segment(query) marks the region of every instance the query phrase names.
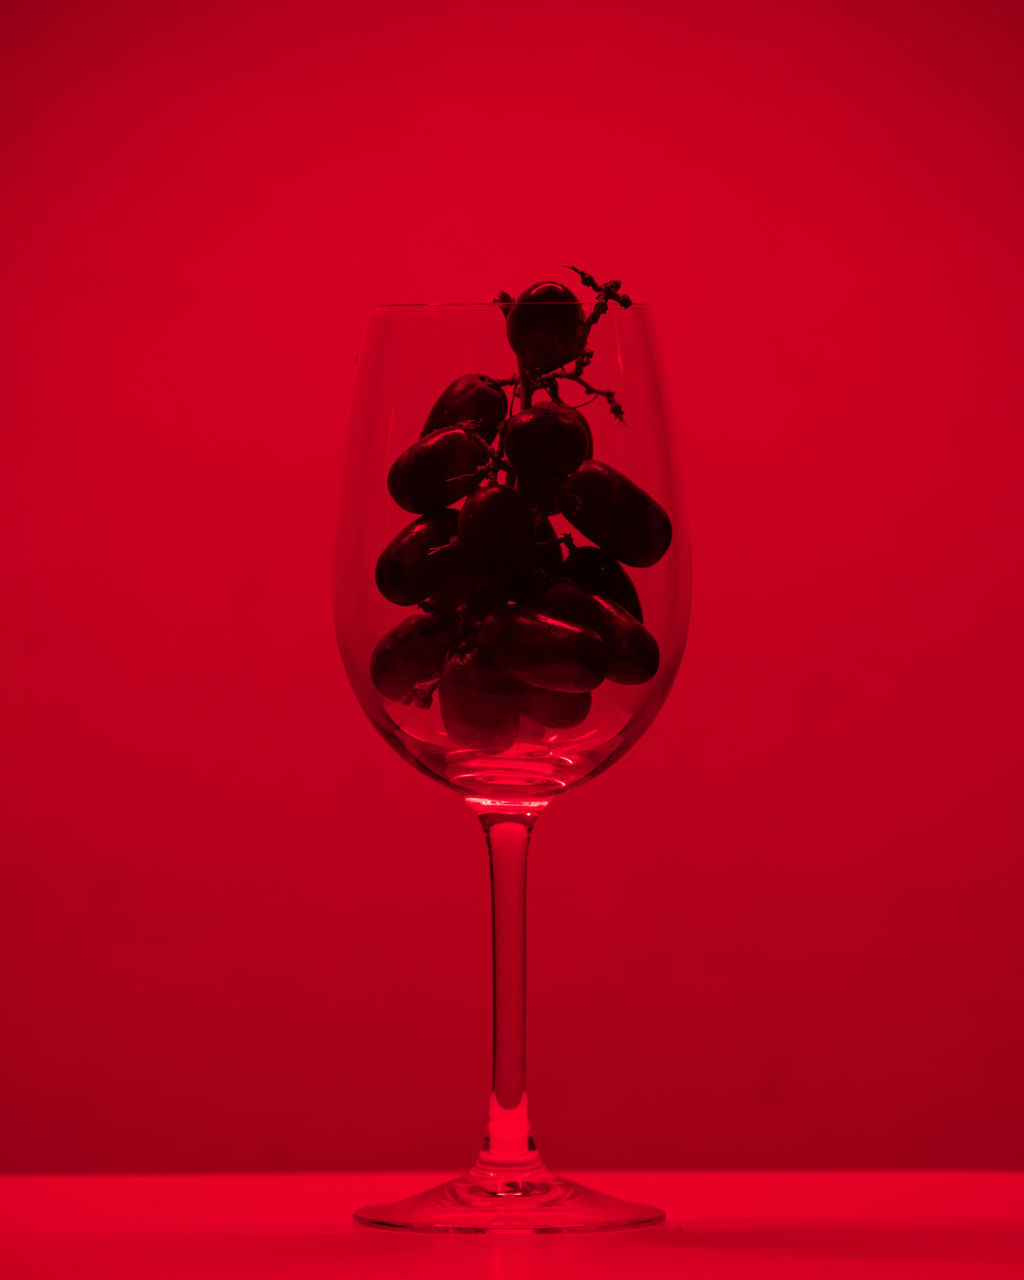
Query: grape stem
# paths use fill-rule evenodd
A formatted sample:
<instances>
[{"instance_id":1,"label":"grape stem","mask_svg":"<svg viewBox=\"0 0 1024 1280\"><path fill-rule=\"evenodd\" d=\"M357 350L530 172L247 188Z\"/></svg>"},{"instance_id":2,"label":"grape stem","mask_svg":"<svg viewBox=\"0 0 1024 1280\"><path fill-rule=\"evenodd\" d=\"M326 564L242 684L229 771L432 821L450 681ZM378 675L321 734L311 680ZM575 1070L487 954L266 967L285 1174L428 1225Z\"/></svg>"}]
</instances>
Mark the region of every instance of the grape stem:
<instances>
[{"instance_id":1,"label":"grape stem","mask_svg":"<svg viewBox=\"0 0 1024 1280\"><path fill-rule=\"evenodd\" d=\"M415 683L413 689L402 699L403 705L414 705L421 709L427 709L431 706L433 695L440 682L440 675L433 678Z\"/></svg>"},{"instance_id":2,"label":"grape stem","mask_svg":"<svg viewBox=\"0 0 1024 1280\"><path fill-rule=\"evenodd\" d=\"M555 377L549 377L543 381L541 385L543 389L547 391L552 401L558 404L564 404Z\"/></svg>"},{"instance_id":3,"label":"grape stem","mask_svg":"<svg viewBox=\"0 0 1024 1280\"><path fill-rule=\"evenodd\" d=\"M620 292L622 282L618 280L609 280L600 285L592 274L565 263L565 269L573 271L579 276L582 284L595 291L598 295L592 310L584 325L581 344L585 348L591 330L601 317L609 308L609 304L613 301L625 309L632 305L632 299L627 295Z\"/></svg>"},{"instance_id":4,"label":"grape stem","mask_svg":"<svg viewBox=\"0 0 1024 1280\"><path fill-rule=\"evenodd\" d=\"M591 396L604 398L612 415L620 421L625 421L624 411L613 391L596 388L590 384L577 373L573 372L564 374L556 374L555 377L561 377L573 381L587 392Z\"/></svg>"},{"instance_id":5,"label":"grape stem","mask_svg":"<svg viewBox=\"0 0 1024 1280\"><path fill-rule=\"evenodd\" d=\"M453 482L473 478L483 478L492 467L492 464L484 464L470 472L448 477L449 481ZM487 446L485 446L493 459L497 460L494 451Z\"/></svg>"},{"instance_id":6,"label":"grape stem","mask_svg":"<svg viewBox=\"0 0 1024 1280\"><path fill-rule=\"evenodd\" d=\"M518 365L519 370L520 392L521 408L524 410L530 408L532 401L532 387L529 375L529 371L520 359Z\"/></svg>"},{"instance_id":7,"label":"grape stem","mask_svg":"<svg viewBox=\"0 0 1024 1280\"><path fill-rule=\"evenodd\" d=\"M582 371L593 358L593 351L586 347L590 332L602 316L609 310L609 306L613 302L625 309L633 305L632 300L628 295L621 292L621 281L613 279L600 284L592 274L566 263L565 269L572 271L579 276L582 284L596 292L597 296L590 314L585 320L581 341L581 352L571 372L553 376L566 378L576 382L592 396L600 396L606 400L610 412L620 421L624 421L624 412L612 391L594 388L582 378Z\"/></svg>"}]
</instances>

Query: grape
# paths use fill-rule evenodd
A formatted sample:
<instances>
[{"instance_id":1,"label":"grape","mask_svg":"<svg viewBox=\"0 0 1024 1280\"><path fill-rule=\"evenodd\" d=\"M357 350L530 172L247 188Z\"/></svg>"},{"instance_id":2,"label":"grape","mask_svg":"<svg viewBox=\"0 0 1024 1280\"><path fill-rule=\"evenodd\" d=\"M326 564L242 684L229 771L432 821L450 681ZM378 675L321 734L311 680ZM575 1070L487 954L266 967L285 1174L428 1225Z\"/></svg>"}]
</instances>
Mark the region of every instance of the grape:
<instances>
[{"instance_id":1,"label":"grape","mask_svg":"<svg viewBox=\"0 0 1024 1280\"><path fill-rule=\"evenodd\" d=\"M522 471L515 474L514 481L516 491L521 493L529 504L545 515L559 513L561 501L561 491L564 478L557 476L542 476Z\"/></svg>"},{"instance_id":2,"label":"grape","mask_svg":"<svg viewBox=\"0 0 1024 1280\"><path fill-rule=\"evenodd\" d=\"M581 723L589 713L591 705L591 694L587 692L562 692L532 688L523 693L522 708L524 714L547 728L561 729L573 727Z\"/></svg>"},{"instance_id":3,"label":"grape","mask_svg":"<svg viewBox=\"0 0 1024 1280\"><path fill-rule=\"evenodd\" d=\"M581 546L573 549L566 558L561 570L564 575L593 594L617 603L642 622L643 612L635 586L619 562L596 547Z\"/></svg>"},{"instance_id":4,"label":"grape","mask_svg":"<svg viewBox=\"0 0 1024 1280\"><path fill-rule=\"evenodd\" d=\"M464 604L471 585L469 581L461 572L461 557L458 557L458 563L452 575L435 591L418 603L421 608L435 616L449 627L454 626L457 620L459 608Z\"/></svg>"},{"instance_id":5,"label":"grape","mask_svg":"<svg viewBox=\"0 0 1024 1280\"><path fill-rule=\"evenodd\" d=\"M532 511L525 498L509 486L488 479L466 498L458 520L459 545L466 572L488 581L493 581L518 577L527 573L535 566L536 554Z\"/></svg>"},{"instance_id":6,"label":"grape","mask_svg":"<svg viewBox=\"0 0 1024 1280\"><path fill-rule=\"evenodd\" d=\"M549 732L548 727L535 720L526 714L525 708L521 708L517 740L521 743L544 743Z\"/></svg>"},{"instance_id":7,"label":"grape","mask_svg":"<svg viewBox=\"0 0 1024 1280\"><path fill-rule=\"evenodd\" d=\"M562 573L563 555L562 545L550 521L542 511L535 511L532 517L536 547L537 566L553 574Z\"/></svg>"},{"instance_id":8,"label":"grape","mask_svg":"<svg viewBox=\"0 0 1024 1280\"><path fill-rule=\"evenodd\" d=\"M531 506L546 515L551 515L559 512L561 503L563 475L538 473L531 470L520 470L514 474L515 488L524 495ZM587 446L585 459L593 456L593 445L588 424L587 431Z\"/></svg>"},{"instance_id":9,"label":"grape","mask_svg":"<svg viewBox=\"0 0 1024 1280\"><path fill-rule=\"evenodd\" d=\"M604 643L607 653L607 679L616 683L637 684L648 682L656 674L659 664L659 650L655 638L636 618L613 602L594 595L571 582L554 586L544 597L540 608L551 615L590 629L598 634Z\"/></svg>"},{"instance_id":10,"label":"grape","mask_svg":"<svg viewBox=\"0 0 1024 1280\"><path fill-rule=\"evenodd\" d=\"M550 401L541 401L509 418L502 437L507 458L514 466L538 475L551 476L565 476L576 469L592 451L592 435L586 419L577 409Z\"/></svg>"},{"instance_id":11,"label":"grape","mask_svg":"<svg viewBox=\"0 0 1024 1280\"><path fill-rule=\"evenodd\" d=\"M587 692L601 684L607 669L607 655L600 637L588 627L562 621L535 609L522 607L499 609L488 615L482 623L477 637L481 652L493 663L537 688L569 693Z\"/></svg>"},{"instance_id":12,"label":"grape","mask_svg":"<svg viewBox=\"0 0 1024 1280\"><path fill-rule=\"evenodd\" d=\"M445 659L448 637L443 636L436 620L420 615L403 620L380 640L373 651L370 662L370 673L373 684L384 697L394 701L419 703L429 705L430 693L421 686L428 685L439 676Z\"/></svg>"},{"instance_id":13,"label":"grape","mask_svg":"<svg viewBox=\"0 0 1024 1280\"><path fill-rule=\"evenodd\" d=\"M456 502L477 485L485 474L490 458L486 445L475 431L460 425L439 429L413 443L394 462L388 474L387 483L390 494L397 504L410 512L421 513Z\"/></svg>"},{"instance_id":14,"label":"grape","mask_svg":"<svg viewBox=\"0 0 1024 1280\"><path fill-rule=\"evenodd\" d=\"M441 394L429 414L420 436L426 436L436 429L472 420L477 431L488 444L493 441L499 424L505 419L508 409L505 392L495 381L482 374L467 374L453 381Z\"/></svg>"},{"instance_id":15,"label":"grape","mask_svg":"<svg viewBox=\"0 0 1024 1280\"><path fill-rule=\"evenodd\" d=\"M451 657L445 664L438 688L438 700L444 724L454 745L494 753L506 750L514 744L518 735L520 694L524 686L508 673L489 667L476 656Z\"/></svg>"},{"instance_id":16,"label":"grape","mask_svg":"<svg viewBox=\"0 0 1024 1280\"><path fill-rule=\"evenodd\" d=\"M623 474L607 464L590 460L583 463L564 483L561 496L561 511L576 528L614 558L632 566L647 567L660 559L670 544L672 532L669 516L653 498Z\"/></svg>"},{"instance_id":17,"label":"grape","mask_svg":"<svg viewBox=\"0 0 1024 1280\"><path fill-rule=\"evenodd\" d=\"M396 535L380 555L376 567L376 584L381 594L392 603L403 605L417 604L440 589L460 571L457 537L459 513L451 508L414 520Z\"/></svg>"},{"instance_id":18,"label":"grape","mask_svg":"<svg viewBox=\"0 0 1024 1280\"><path fill-rule=\"evenodd\" d=\"M570 289L557 282L541 282L532 286L519 295L507 313L506 330L509 343L524 366L542 374L576 359L582 350L585 319L582 305Z\"/></svg>"}]
</instances>

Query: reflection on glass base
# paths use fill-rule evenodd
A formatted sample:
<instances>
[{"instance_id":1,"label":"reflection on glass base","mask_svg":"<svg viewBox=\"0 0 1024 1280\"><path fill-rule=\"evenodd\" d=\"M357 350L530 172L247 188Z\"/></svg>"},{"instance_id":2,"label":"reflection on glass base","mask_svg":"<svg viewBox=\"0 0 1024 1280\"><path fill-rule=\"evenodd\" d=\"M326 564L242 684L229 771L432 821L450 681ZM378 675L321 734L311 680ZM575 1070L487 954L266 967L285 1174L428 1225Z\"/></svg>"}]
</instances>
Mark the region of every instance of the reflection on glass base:
<instances>
[{"instance_id":1,"label":"reflection on glass base","mask_svg":"<svg viewBox=\"0 0 1024 1280\"><path fill-rule=\"evenodd\" d=\"M524 1177L499 1179L477 1169L414 1196L392 1203L366 1206L353 1213L357 1222L369 1226L429 1232L579 1232L625 1229L658 1224L664 1220L664 1211L655 1207L623 1201L551 1173L539 1161Z\"/></svg>"}]
</instances>

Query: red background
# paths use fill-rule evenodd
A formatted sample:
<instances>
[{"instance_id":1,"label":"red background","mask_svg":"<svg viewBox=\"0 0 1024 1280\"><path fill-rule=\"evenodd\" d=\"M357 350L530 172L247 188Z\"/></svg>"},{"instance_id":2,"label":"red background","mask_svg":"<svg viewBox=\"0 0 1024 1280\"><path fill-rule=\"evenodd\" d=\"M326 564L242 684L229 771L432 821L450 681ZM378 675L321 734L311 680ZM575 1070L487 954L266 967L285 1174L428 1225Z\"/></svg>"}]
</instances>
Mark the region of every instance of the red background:
<instances>
[{"instance_id":1,"label":"red background","mask_svg":"<svg viewBox=\"0 0 1024 1280\"><path fill-rule=\"evenodd\" d=\"M453 795L402 765L362 718L333 647L328 582L338 460L363 312L372 301L489 297L577 263L664 307L667 368L689 488L696 568L692 643L670 703L632 755L543 815L531 857L531 1106L543 1150L557 1166L1018 1166L1024 1158L1021 811L1021 7L1011 3L538 4L99 3L5 5L2 445L3 886L0 907L2 1167L9 1171L237 1169L465 1165L482 1131L490 1075L487 865L474 820Z\"/></svg>"}]
</instances>

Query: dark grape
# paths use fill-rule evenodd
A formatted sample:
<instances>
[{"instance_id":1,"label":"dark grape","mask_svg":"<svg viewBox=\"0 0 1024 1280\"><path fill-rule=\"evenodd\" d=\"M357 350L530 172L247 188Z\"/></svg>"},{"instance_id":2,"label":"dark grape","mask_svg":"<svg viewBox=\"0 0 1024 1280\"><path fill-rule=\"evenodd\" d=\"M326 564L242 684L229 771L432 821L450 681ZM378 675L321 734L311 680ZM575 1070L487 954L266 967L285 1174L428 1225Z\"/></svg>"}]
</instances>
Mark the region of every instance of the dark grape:
<instances>
[{"instance_id":1,"label":"dark grape","mask_svg":"<svg viewBox=\"0 0 1024 1280\"><path fill-rule=\"evenodd\" d=\"M537 566L553 574L562 573L563 551L562 545L550 521L544 513L538 510L532 515L536 546Z\"/></svg>"},{"instance_id":2,"label":"dark grape","mask_svg":"<svg viewBox=\"0 0 1024 1280\"><path fill-rule=\"evenodd\" d=\"M595 595L572 583L563 583L553 587L543 598L541 609L553 616L589 628L601 637L607 652L607 679L616 683L637 684L648 682L657 672L660 658L657 642L651 633L634 617L615 603Z\"/></svg>"},{"instance_id":3,"label":"dark grape","mask_svg":"<svg viewBox=\"0 0 1024 1280\"><path fill-rule=\"evenodd\" d=\"M376 584L382 595L395 604L412 605L424 600L443 587L459 572L460 564L457 540L459 513L451 508L414 520L397 534L380 555L376 567Z\"/></svg>"},{"instance_id":4,"label":"dark grape","mask_svg":"<svg viewBox=\"0 0 1024 1280\"><path fill-rule=\"evenodd\" d=\"M464 604L471 587L469 581L461 572L461 558L455 572L435 591L418 603L421 607L449 627L455 626L460 607Z\"/></svg>"},{"instance_id":5,"label":"dark grape","mask_svg":"<svg viewBox=\"0 0 1024 1280\"><path fill-rule=\"evenodd\" d=\"M560 512L562 485L565 477L551 476L541 476L522 471L515 474L514 483L516 491L521 493L529 504L543 514L550 515Z\"/></svg>"},{"instance_id":6,"label":"dark grape","mask_svg":"<svg viewBox=\"0 0 1024 1280\"><path fill-rule=\"evenodd\" d=\"M619 471L604 463L590 460L583 463L564 483L561 496L561 510L567 519L588 538L613 557L629 565L641 567L652 565L663 556L670 543L672 532L669 516L653 498Z\"/></svg>"},{"instance_id":7,"label":"dark grape","mask_svg":"<svg viewBox=\"0 0 1024 1280\"><path fill-rule=\"evenodd\" d=\"M566 558L561 571L568 578L593 594L615 602L642 621L643 613L635 585L616 559L596 547L580 546L573 549Z\"/></svg>"},{"instance_id":8,"label":"dark grape","mask_svg":"<svg viewBox=\"0 0 1024 1280\"><path fill-rule=\"evenodd\" d=\"M525 709L521 708L517 739L518 743L544 743L550 729L527 715Z\"/></svg>"},{"instance_id":9,"label":"dark grape","mask_svg":"<svg viewBox=\"0 0 1024 1280\"><path fill-rule=\"evenodd\" d=\"M537 372L547 372L576 359L582 350L585 319L583 307L571 290L558 282L539 282L521 293L507 313L506 330L509 343L524 366Z\"/></svg>"},{"instance_id":10,"label":"dark grape","mask_svg":"<svg viewBox=\"0 0 1024 1280\"><path fill-rule=\"evenodd\" d=\"M474 656L451 657L445 664L438 688L438 700L445 727L454 745L493 753L503 751L514 745L518 735L520 695L524 686L507 672L491 668Z\"/></svg>"},{"instance_id":11,"label":"dark grape","mask_svg":"<svg viewBox=\"0 0 1024 1280\"><path fill-rule=\"evenodd\" d=\"M428 686L439 676L445 659L449 637L445 637L434 619L420 615L403 620L378 642L371 656L370 671L373 684L384 697L394 701L411 702L429 705L430 696Z\"/></svg>"},{"instance_id":12,"label":"dark grape","mask_svg":"<svg viewBox=\"0 0 1024 1280\"><path fill-rule=\"evenodd\" d=\"M522 708L524 714L545 727L556 729L572 728L581 723L589 713L591 705L591 694L587 692L563 692L532 688L523 693Z\"/></svg>"},{"instance_id":13,"label":"dark grape","mask_svg":"<svg viewBox=\"0 0 1024 1280\"><path fill-rule=\"evenodd\" d=\"M481 651L489 661L537 688L569 693L587 692L601 684L607 669L607 655L601 638L588 627L565 622L530 607L497 609L484 619L477 637Z\"/></svg>"},{"instance_id":14,"label":"dark grape","mask_svg":"<svg viewBox=\"0 0 1024 1280\"><path fill-rule=\"evenodd\" d=\"M576 469L592 451L592 435L586 419L577 409L550 401L540 401L511 417L504 427L502 438L507 458L514 466L538 475L565 476Z\"/></svg>"},{"instance_id":15,"label":"dark grape","mask_svg":"<svg viewBox=\"0 0 1024 1280\"><path fill-rule=\"evenodd\" d=\"M398 505L411 512L421 513L456 502L475 487L485 475L490 458L487 448L477 433L466 427L453 426L439 429L413 443L394 462L388 474L387 483L390 494Z\"/></svg>"},{"instance_id":16,"label":"dark grape","mask_svg":"<svg viewBox=\"0 0 1024 1280\"><path fill-rule=\"evenodd\" d=\"M531 571L536 560L533 514L525 498L509 486L488 479L467 497L460 514L458 525L460 551L466 572L484 581L516 578Z\"/></svg>"},{"instance_id":17,"label":"dark grape","mask_svg":"<svg viewBox=\"0 0 1024 1280\"><path fill-rule=\"evenodd\" d=\"M505 419L508 409L505 391L493 379L481 374L468 374L453 381L441 394L429 414L420 436L426 436L434 430L474 419L475 430L489 443L493 441L499 424Z\"/></svg>"}]
</instances>

